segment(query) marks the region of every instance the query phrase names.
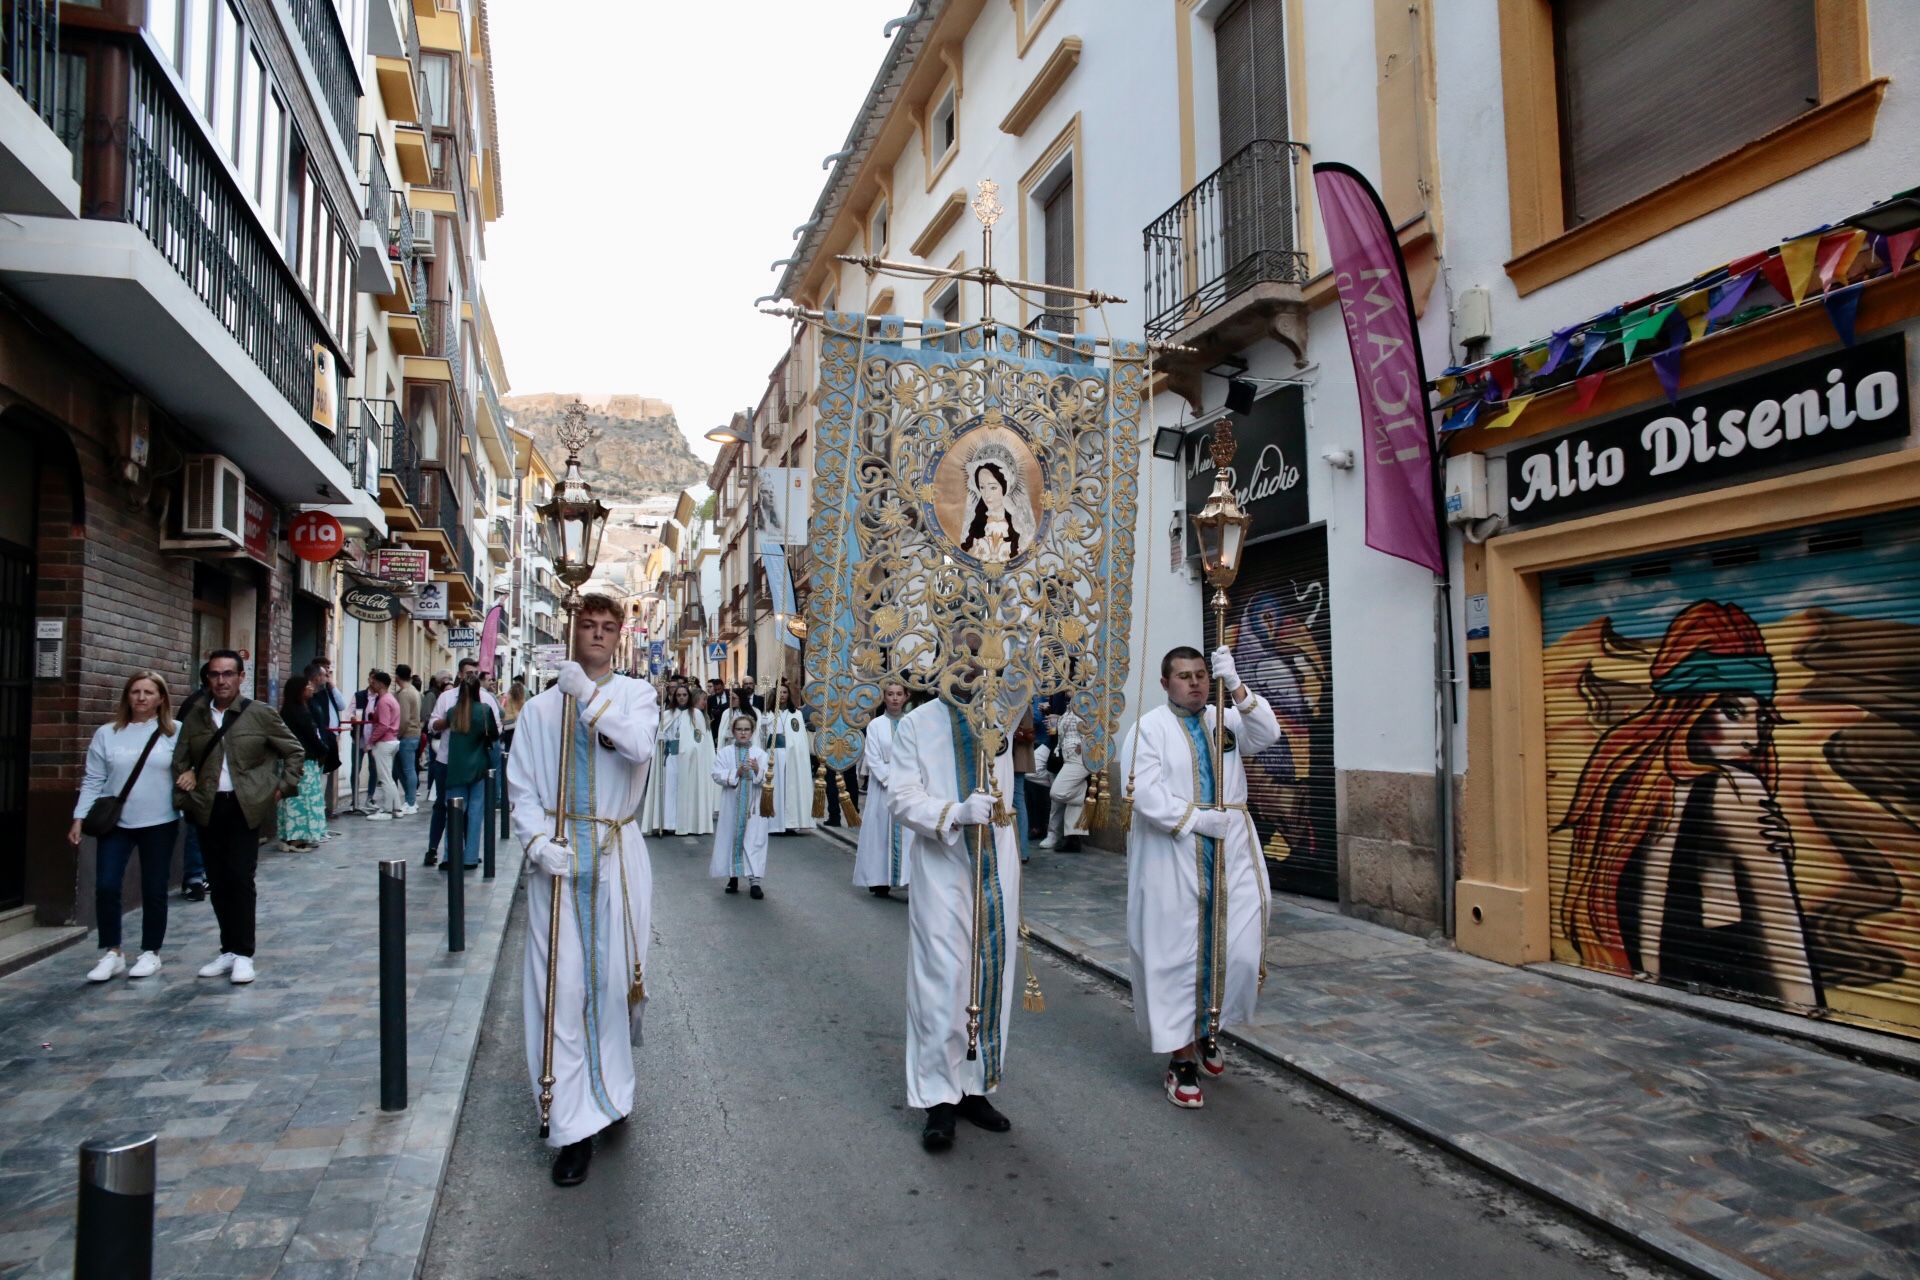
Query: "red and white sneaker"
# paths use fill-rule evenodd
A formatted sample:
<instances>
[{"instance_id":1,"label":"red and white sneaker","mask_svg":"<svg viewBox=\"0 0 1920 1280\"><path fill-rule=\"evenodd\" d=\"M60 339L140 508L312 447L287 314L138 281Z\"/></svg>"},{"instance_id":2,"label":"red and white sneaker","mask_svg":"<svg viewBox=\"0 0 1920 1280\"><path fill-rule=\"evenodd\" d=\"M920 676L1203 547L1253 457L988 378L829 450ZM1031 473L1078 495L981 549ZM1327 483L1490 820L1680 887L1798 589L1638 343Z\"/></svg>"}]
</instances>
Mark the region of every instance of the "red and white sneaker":
<instances>
[{"instance_id":1,"label":"red and white sneaker","mask_svg":"<svg viewBox=\"0 0 1920 1280\"><path fill-rule=\"evenodd\" d=\"M1226 1064L1217 1040L1203 1040L1199 1046L1200 1052L1200 1065L1208 1076L1216 1078L1223 1076L1226 1071Z\"/></svg>"},{"instance_id":2,"label":"red and white sneaker","mask_svg":"<svg viewBox=\"0 0 1920 1280\"><path fill-rule=\"evenodd\" d=\"M1165 1091L1169 1101L1178 1108L1197 1109L1204 1107L1204 1096L1200 1087L1197 1065L1191 1060L1177 1059L1170 1061L1165 1078Z\"/></svg>"}]
</instances>

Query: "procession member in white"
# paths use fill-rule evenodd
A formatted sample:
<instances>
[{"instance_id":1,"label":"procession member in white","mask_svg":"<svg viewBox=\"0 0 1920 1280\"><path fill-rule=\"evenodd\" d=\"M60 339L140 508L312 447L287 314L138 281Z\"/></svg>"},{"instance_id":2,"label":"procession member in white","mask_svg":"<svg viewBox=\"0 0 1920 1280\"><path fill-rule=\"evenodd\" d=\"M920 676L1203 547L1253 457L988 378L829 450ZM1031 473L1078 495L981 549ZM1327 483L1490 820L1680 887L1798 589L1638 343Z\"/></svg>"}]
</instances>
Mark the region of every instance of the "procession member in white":
<instances>
[{"instance_id":1,"label":"procession member in white","mask_svg":"<svg viewBox=\"0 0 1920 1280\"><path fill-rule=\"evenodd\" d=\"M929 1152L951 1147L958 1117L994 1132L1006 1132L1012 1124L986 1100L1000 1083L1015 982L1013 948L1019 915L1020 863L1013 825L992 825L994 802L979 774L977 741L960 710L936 699L906 714L894 725L889 773L890 802L895 820L907 827L910 874L906 1070L909 1105L927 1110L921 1141ZM982 996L977 1059L967 1059L967 1010L972 992L975 903L974 842L980 841L984 906L979 933ZM1011 746L993 762L991 783L1011 809Z\"/></svg>"},{"instance_id":2,"label":"procession member in white","mask_svg":"<svg viewBox=\"0 0 1920 1280\"><path fill-rule=\"evenodd\" d=\"M1073 852L1080 848L1080 837L1089 833L1085 824L1085 802L1090 772L1085 762L1083 736L1084 722L1070 709L1057 716L1055 731L1057 746L1048 759L1054 777L1049 787L1050 809L1047 834L1039 847Z\"/></svg>"},{"instance_id":3,"label":"procession member in white","mask_svg":"<svg viewBox=\"0 0 1920 1280\"><path fill-rule=\"evenodd\" d=\"M641 804L658 722L657 698L650 684L611 673L624 615L620 605L605 596L587 595L575 616L573 647L578 661L562 663L557 683L528 702L517 722L508 780L514 832L537 869L529 881L523 1000L528 1068L538 1095L543 1046L550 896L557 889L563 895L555 1008L554 1091L548 1144L558 1148L552 1175L558 1185L575 1185L586 1177L595 1132L623 1121L633 1108L635 1077L632 1045L637 1042L644 999L643 974L650 929L651 871L647 848L634 822ZM552 836L559 810L558 769L561 751L572 752L565 840ZM560 741L566 700L577 703L572 741Z\"/></svg>"},{"instance_id":4,"label":"procession member in white","mask_svg":"<svg viewBox=\"0 0 1920 1280\"><path fill-rule=\"evenodd\" d=\"M1213 719L1207 661L1196 648L1177 647L1163 657L1161 682L1169 703L1142 716L1131 738L1132 820L1128 846L1128 934L1136 1024L1149 1037L1153 1052L1172 1054L1164 1082L1169 1101L1186 1109L1203 1106L1199 1070L1218 1077L1226 1068L1214 1037L1217 1030L1251 1021L1255 1011L1269 908L1267 874L1247 802L1246 759L1278 741L1280 729L1269 704L1240 683L1229 647L1221 646L1212 653L1212 674L1226 683L1231 703L1225 718L1228 733L1217 783L1213 758ZM1224 842L1222 868L1215 882L1215 841ZM1212 1027L1209 1012L1218 1002L1218 1027ZM1224 918L1224 939L1215 936Z\"/></svg>"},{"instance_id":5,"label":"procession member in white","mask_svg":"<svg viewBox=\"0 0 1920 1280\"><path fill-rule=\"evenodd\" d=\"M775 709L762 717L760 723L761 745L769 753L773 771L776 809L768 830L776 834L811 829L817 824L812 811L814 789L809 740L803 716L793 703L788 686L783 680L775 693Z\"/></svg>"},{"instance_id":6,"label":"procession member in white","mask_svg":"<svg viewBox=\"0 0 1920 1280\"><path fill-rule=\"evenodd\" d=\"M709 872L711 878L727 878L725 893L737 893L739 877L748 876L750 898L764 898L762 883L766 865L768 819L760 814L761 794L769 763L765 752L752 742L757 724L751 713L731 713L731 741L715 753L708 776L719 788L722 796Z\"/></svg>"},{"instance_id":7,"label":"procession member in white","mask_svg":"<svg viewBox=\"0 0 1920 1280\"><path fill-rule=\"evenodd\" d=\"M682 835L706 835L715 831L715 818L720 802L721 789L712 777L715 749L710 722L704 707L704 695L694 686L688 686L687 726L680 735L677 830Z\"/></svg>"},{"instance_id":8,"label":"procession member in white","mask_svg":"<svg viewBox=\"0 0 1920 1280\"><path fill-rule=\"evenodd\" d=\"M690 834L680 826L680 791L687 777L683 759L692 745L693 717L686 687L676 683L667 685L666 704L661 707L660 724L640 824L644 834Z\"/></svg>"},{"instance_id":9,"label":"procession member in white","mask_svg":"<svg viewBox=\"0 0 1920 1280\"><path fill-rule=\"evenodd\" d=\"M892 748L895 729L907 706L908 690L899 682L889 682L883 687L882 706L866 727L862 766L868 778L867 817L860 830L852 884L868 888L875 896L889 896L892 888L908 886L910 879L906 855L906 833L893 814L890 799Z\"/></svg>"}]
</instances>

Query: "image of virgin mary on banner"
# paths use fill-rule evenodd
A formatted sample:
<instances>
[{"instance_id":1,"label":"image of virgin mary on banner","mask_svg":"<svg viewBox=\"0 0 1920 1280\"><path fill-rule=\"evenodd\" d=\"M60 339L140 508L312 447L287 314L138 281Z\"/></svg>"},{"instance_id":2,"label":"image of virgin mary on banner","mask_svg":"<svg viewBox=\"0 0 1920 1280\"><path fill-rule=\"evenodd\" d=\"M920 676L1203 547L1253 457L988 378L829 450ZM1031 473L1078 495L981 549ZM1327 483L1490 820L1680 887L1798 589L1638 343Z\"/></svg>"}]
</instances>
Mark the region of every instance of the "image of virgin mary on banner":
<instances>
[{"instance_id":1,"label":"image of virgin mary on banner","mask_svg":"<svg viewBox=\"0 0 1920 1280\"><path fill-rule=\"evenodd\" d=\"M1035 696L1067 692L1087 728L1088 762L1097 768L1107 758L1124 704L1137 500L1139 417L1147 353L1142 343L1116 340L1105 353L1092 337L1037 333L992 320L949 329L929 319L911 339L901 319L830 311L821 319L820 404L811 523L806 696L821 718L816 750L836 769L859 759L863 728L889 680L962 706L973 731L995 755Z\"/></svg>"}]
</instances>

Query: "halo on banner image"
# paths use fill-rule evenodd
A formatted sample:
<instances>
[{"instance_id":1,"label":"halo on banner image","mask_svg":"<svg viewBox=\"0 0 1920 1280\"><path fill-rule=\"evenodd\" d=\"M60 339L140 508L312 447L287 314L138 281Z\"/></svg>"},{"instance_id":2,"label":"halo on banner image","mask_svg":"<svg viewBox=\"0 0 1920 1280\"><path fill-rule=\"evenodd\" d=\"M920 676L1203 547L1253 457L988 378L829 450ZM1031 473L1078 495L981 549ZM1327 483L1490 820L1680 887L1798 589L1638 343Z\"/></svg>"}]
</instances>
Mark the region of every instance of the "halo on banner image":
<instances>
[{"instance_id":1,"label":"halo on banner image","mask_svg":"<svg viewBox=\"0 0 1920 1280\"><path fill-rule=\"evenodd\" d=\"M926 479L932 491L931 516L954 551L967 560L983 566L1012 567L1027 560L1039 545L1044 514L1040 499L1044 489L1043 468L1028 439L993 411L958 432L945 452L931 459Z\"/></svg>"}]
</instances>

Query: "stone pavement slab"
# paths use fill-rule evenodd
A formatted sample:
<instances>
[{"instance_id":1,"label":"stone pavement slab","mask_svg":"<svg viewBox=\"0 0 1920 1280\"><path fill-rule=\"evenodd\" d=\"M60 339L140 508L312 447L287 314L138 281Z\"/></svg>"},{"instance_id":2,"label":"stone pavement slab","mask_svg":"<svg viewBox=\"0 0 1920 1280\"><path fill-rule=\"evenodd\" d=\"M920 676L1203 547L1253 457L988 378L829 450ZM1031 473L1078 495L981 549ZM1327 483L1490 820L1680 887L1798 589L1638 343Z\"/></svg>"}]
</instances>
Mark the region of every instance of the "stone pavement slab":
<instances>
[{"instance_id":1,"label":"stone pavement slab","mask_svg":"<svg viewBox=\"0 0 1920 1280\"><path fill-rule=\"evenodd\" d=\"M147 980L88 984L83 976L98 953L87 943L0 979L0 1277L51 1277L71 1274L77 1147L86 1137L134 1131L159 1133L155 1275L161 1277L402 1277L414 1274L447 1158L522 861L516 841L499 841L496 881L466 878L466 951L446 952L446 877L422 866L428 817L424 814L381 825L343 814L333 822L343 836L305 854L262 850L259 871L259 977L248 987L194 974L218 949L211 904L171 900L163 970ZM377 861L406 858L409 1108L390 1115L379 1110ZM137 913L128 917L128 938L138 938Z\"/></svg>"},{"instance_id":2,"label":"stone pavement slab","mask_svg":"<svg viewBox=\"0 0 1920 1280\"><path fill-rule=\"evenodd\" d=\"M1848 1280L1920 1277L1920 1082L1791 1041L1480 959L1341 915L1326 905L1276 897L1268 947L1269 972L1256 1022L1229 1037L1698 1273L1719 1277ZM1026 923L1037 940L1126 982L1125 859L1091 849L1078 855L1036 850L1022 885Z\"/></svg>"}]
</instances>

